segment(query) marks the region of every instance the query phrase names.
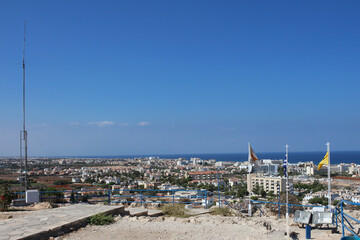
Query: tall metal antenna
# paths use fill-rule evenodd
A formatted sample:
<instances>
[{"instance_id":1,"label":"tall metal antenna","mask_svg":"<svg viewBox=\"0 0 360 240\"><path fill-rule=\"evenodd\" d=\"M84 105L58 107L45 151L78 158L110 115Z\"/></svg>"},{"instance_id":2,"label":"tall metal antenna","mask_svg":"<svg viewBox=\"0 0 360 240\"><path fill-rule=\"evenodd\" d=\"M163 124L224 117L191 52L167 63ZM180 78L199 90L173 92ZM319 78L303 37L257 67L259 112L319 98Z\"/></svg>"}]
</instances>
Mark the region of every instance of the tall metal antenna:
<instances>
[{"instance_id":1,"label":"tall metal antenna","mask_svg":"<svg viewBox=\"0 0 360 240\"><path fill-rule=\"evenodd\" d=\"M23 56L23 128L21 132L20 133L20 162L21 160L20 167L20 189L23 185L25 192L28 188L28 181L27 174L28 176L27 170L28 172L27 155L27 135L25 117L25 65L25 46L26 26L26 21L25 19L24 26L24 35ZM24 164L24 177L22 177L23 173L22 165L23 166Z\"/></svg>"}]
</instances>

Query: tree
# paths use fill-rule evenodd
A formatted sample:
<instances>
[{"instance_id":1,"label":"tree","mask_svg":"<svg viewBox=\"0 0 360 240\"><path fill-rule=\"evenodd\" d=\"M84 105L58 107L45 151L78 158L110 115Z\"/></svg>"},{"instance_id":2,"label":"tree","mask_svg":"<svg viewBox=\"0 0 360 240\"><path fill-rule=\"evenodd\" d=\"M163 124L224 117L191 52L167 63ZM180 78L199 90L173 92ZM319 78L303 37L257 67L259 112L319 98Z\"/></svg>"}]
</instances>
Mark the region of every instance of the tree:
<instances>
[{"instance_id":1,"label":"tree","mask_svg":"<svg viewBox=\"0 0 360 240\"><path fill-rule=\"evenodd\" d=\"M274 213L278 213L279 206L276 204L267 203L265 206L267 208L272 212ZM295 195L289 194L289 204L296 204L300 205L300 203L298 199L297 199ZM280 202L282 203L286 203L286 193L281 193L280 196ZM280 213L283 215L287 214L286 213L286 205L281 205L280 208ZM291 206L291 210L290 213L303 208L299 206Z\"/></svg>"},{"instance_id":2,"label":"tree","mask_svg":"<svg viewBox=\"0 0 360 240\"><path fill-rule=\"evenodd\" d=\"M15 197L15 195L9 190L8 185L6 182L1 188L0 191L0 211L6 211L9 207L12 201Z\"/></svg>"},{"instance_id":3,"label":"tree","mask_svg":"<svg viewBox=\"0 0 360 240\"><path fill-rule=\"evenodd\" d=\"M248 174L248 171L244 169L241 169L240 174L243 175Z\"/></svg>"},{"instance_id":4,"label":"tree","mask_svg":"<svg viewBox=\"0 0 360 240\"><path fill-rule=\"evenodd\" d=\"M257 182L254 188L253 187L253 192L257 195L261 194L260 193L260 187L258 183Z\"/></svg>"},{"instance_id":5,"label":"tree","mask_svg":"<svg viewBox=\"0 0 360 240\"><path fill-rule=\"evenodd\" d=\"M278 173L281 177L284 176L284 167L279 167L278 169Z\"/></svg>"},{"instance_id":6,"label":"tree","mask_svg":"<svg viewBox=\"0 0 360 240\"><path fill-rule=\"evenodd\" d=\"M310 199L309 202L309 203L314 204L318 204L326 206L328 205L328 199L323 196L324 197L315 197Z\"/></svg>"},{"instance_id":7,"label":"tree","mask_svg":"<svg viewBox=\"0 0 360 240\"><path fill-rule=\"evenodd\" d=\"M240 184L236 186L235 189L237 189L236 197L239 198L243 197L248 195L247 186L246 184Z\"/></svg>"},{"instance_id":8,"label":"tree","mask_svg":"<svg viewBox=\"0 0 360 240\"><path fill-rule=\"evenodd\" d=\"M71 203L75 203L76 201L75 196L75 192L73 191L71 192L70 201Z\"/></svg>"},{"instance_id":9,"label":"tree","mask_svg":"<svg viewBox=\"0 0 360 240\"><path fill-rule=\"evenodd\" d=\"M274 192L275 191L270 191L267 193L267 197L268 196L271 198L275 197Z\"/></svg>"},{"instance_id":10,"label":"tree","mask_svg":"<svg viewBox=\"0 0 360 240\"><path fill-rule=\"evenodd\" d=\"M236 195L237 198L241 198L248 195L248 190L247 192L246 188L239 188Z\"/></svg>"},{"instance_id":11,"label":"tree","mask_svg":"<svg viewBox=\"0 0 360 240\"><path fill-rule=\"evenodd\" d=\"M260 192L261 197L264 198L265 198L267 193L266 192L263 187L261 187Z\"/></svg>"}]
</instances>

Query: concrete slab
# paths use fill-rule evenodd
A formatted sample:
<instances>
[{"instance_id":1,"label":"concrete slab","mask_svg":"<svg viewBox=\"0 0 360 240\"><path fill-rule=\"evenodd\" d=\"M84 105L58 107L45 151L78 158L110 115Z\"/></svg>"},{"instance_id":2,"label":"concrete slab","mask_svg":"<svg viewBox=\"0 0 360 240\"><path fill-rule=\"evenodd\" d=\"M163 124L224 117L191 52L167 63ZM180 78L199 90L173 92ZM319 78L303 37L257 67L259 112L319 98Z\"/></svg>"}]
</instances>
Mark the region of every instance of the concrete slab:
<instances>
[{"instance_id":1,"label":"concrete slab","mask_svg":"<svg viewBox=\"0 0 360 240\"><path fill-rule=\"evenodd\" d=\"M155 217L163 215L163 212L160 210L148 209L148 213L147 215L151 217Z\"/></svg>"},{"instance_id":2,"label":"concrete slab","mask_svg":"<svg viewBox=\"0 0 360 240\"><path fill-rule=\"evenodd\" d=\"M23 239L29 240L36 239L47 239L51 237L56 237L72 231L84 226L87 224L86 219L89 217L99 213L120 214L124 214L124 206L118 206L94 205L86 204L78 204L74 205L50 209L34 211L25 215L21 218L17 218L4 220L1 220L0 229L0 239L10 239L8 240Z\"/></svg>"},{"instance_id":3,"label":"concrete slab","mask_svg":"<svg viewBox=\"0 0 360 240\"><path fill-rule=\"evenodd\" d=\"M148 209L142 208L126 208L125 211L129 212L129 215L133 217L134 216L147 216L148 214Z\"/></svg>"}]
</instances>

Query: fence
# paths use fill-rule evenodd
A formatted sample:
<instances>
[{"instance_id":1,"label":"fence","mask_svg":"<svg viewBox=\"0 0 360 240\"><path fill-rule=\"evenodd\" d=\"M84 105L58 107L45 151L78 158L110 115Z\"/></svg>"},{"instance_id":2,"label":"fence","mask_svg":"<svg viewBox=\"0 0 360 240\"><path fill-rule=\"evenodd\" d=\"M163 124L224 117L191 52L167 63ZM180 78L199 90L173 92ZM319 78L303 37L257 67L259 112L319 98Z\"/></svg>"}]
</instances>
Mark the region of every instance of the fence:
<instances>
[{"instance_id":1,"label":"fence","mask_svg":"<svg viewBox=\"0 0 360 240\"><path fill-rule=\"evenodd\" d=\"M176 204L174 203L194 204L192 203L202 204L207 207L208 198L208 194L206 190L113 190L110 197L114 203L127 203L136 202L141 204L148 203L169 203ZM130 193L135 191L138 194L132 195Z\"/></svg>"},{"instance_id":2,"label":"fence","mask_svg":"<svg viewBox=\"0 0 360 240\"><path fill-rule=\"evenodd\" d=\"M258 203L267 204L271 204L278 205L278 215L280 219L281 217L281 210L280 212L281 206L286 206L286 203L278 202L271 202L265 201L251 200L252 203ZM294 207L298 207L309 208L317 207L319 206L313 205L307 205L293 204L289 204L289 214L292 213L294 214ZM261 210L260 211L261 213Z\"/></svg>"},{"instance_id":3,"label":"fence","mask_svg":"<svg viewBox=\"0 0 360 240\"><path fill-rule=\"evenodd\" d=\"M335 223L338 228L338 223L341 223L342 233L343 237L345 237L345 230L347 230L352 236L358 238L356 239L360 239L359 235L360 227L356 233L355 229L351 221L355 222L356 224L360 224L360 221L349 215L344 212L344 208L345 204L356 206L360 207L360 203L357 203L344 200L341 200L336 206L334 210L335 212Z\"/></svg>"},{"instance_id":4,"label":"fence","mask_svg":"<svg viewBox=\"0 0 360 240\"><path fill-rule=\"evenodd\" d=\"M72 203L79 203L83 202L92 203L102 202L110 204L111 203L140 203L141 206L146 203L169 203L173 204L177 203L190 204L200 204L206 208L208 204L208 192L205 190L156 190L134 189L127 189L123 190L75 190L53 191L40 191L40 202L49 201L59 204ZM26 195L24 192L17 192L16 194L21 197Z\"/></svg>"}]
</instances>

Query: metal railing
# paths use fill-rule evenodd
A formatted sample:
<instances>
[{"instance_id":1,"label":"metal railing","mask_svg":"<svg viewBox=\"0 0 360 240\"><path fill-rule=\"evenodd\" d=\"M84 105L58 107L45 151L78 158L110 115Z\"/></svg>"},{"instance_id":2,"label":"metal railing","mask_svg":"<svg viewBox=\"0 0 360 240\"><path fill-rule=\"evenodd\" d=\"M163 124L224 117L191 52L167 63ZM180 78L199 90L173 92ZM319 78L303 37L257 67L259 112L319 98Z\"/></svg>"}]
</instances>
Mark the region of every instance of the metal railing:
<instances>
[{"instance_id":1,"label":"metal railing","mask_svg":"<svg viewBox=\"0 0 360 240\"><path fill-rule=\"evenodd\" d=\"M286 206L286 203L278 202L261 201L255 200L251 200L252 203L272 204L277 205L278 207L278 217L281 218L281 206ZM308 205L294 204L290 204L289 202L289 214L292 213L294 213L294 207L298 207L309 208L317 207L319 206L313 205ZM326 206L325 208L327 208Z\"/></svg>"},{"instance_id":2,"label":"metal railing","mask_svg":"<svg viewBox=\"0 0 360 240\"><path fill-rule=\"evenodd\" d=\"M360 220L356 219L348 214L347 215L344 211L345 204L356 206L360 206L360 203L351 202L346 200L341 200L336 206L334 210L335 212L335 223L338 228L338 226L339 222L341 224L342 234L344 238L346 230L351 233L352 236L357 238L360 239L359 235L360 227L356 233L355 229L351 221L355 222L356 224L360 224Z\"/></svg>"},{"instance_id":3,"label":"metal railing","mask_svg":"<svg viewBox=\"0 0 360 240\"><path fill-rule=\"evenodd\" d=\"M199 204L203 204L207 207L208 198L208 194L206 190L152 190L142 189L140 190L112 190L110 198L111 198L111 202L116 203L130 203L134 202L139 203L142 205L146 203L170 203L174 204L176 203L191 204L195 203ZM177 193L184 193L182 194L175 194Z\"/></svg>"},{"instance_id":4,"label":"metal railing","mask_svg":"<svg viewBox=\"0 0 360 240\"><path fill-rule=\"evenodd\" d=\"M94 203L103 202L108 204L113 203L138 203L141 205L148 203L169 203L173 204L177 203L188 204L199 204L207 208L208 206L208 190L159 190L137 189L121 189L111 190L106 189L102 190L74 190L52 191L39 191L39 198L40 202L53 202L58 204L79 203ZM25 192L16 192L16 196L25 196Z\"/></svg>"}]
</instances>

